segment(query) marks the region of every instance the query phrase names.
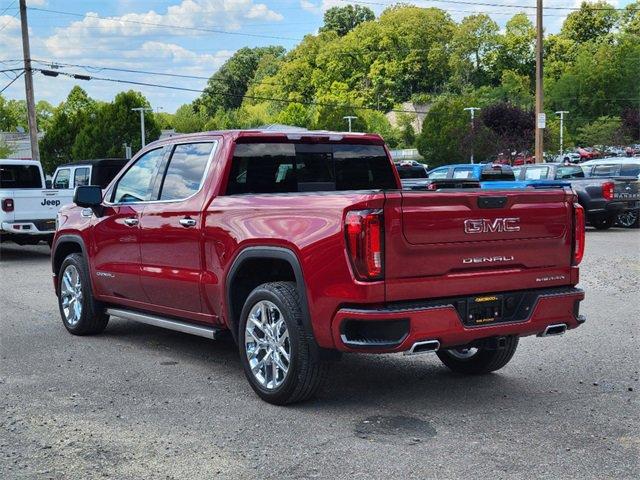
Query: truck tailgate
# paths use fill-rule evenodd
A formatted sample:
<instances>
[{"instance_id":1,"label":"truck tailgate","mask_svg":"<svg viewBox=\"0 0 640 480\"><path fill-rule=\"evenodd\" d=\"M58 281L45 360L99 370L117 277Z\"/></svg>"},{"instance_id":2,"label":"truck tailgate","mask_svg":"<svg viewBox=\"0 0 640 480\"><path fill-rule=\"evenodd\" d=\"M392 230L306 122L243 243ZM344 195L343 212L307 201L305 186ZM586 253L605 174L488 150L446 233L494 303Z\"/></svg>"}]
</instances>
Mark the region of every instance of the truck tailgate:
<instances>
[{"instance_id":1,"label":"truck tailgate","mask_svg":"<svg viewBox=\"0 0 640 480\"><path fill-rule=\"evenodd\" d=\"M614 177L614 200L619 201L627 201L635 206L640 198L640 181L632 177Z\"/></svg>"},{"instance_id":2,"label":"truck tailgate","mask_svg":"<svg viewBox=\"0 0 640 480\"><path fill-rule=\"evenodd\" d=\"M475 190L426 192L412 191L388 193L385 205L385 267L386 301L393 301L512 290L516 284L519 289L538 288L571 284L571 266L573 211L573 194L569 188L567 189L490 191Z\"/></svg>"},{"instance_id":3,"label":"truck tailgate","mask_svg":"<svg viewBox=\"0 0 640 480\"><path fill-rule=\"evenodd\" d=\"M34 220L44 220L55 219L58 210L63 204L62 200L58 191L54 190L41 189L20 189L11 191L11 196L14 200L14 216L12 220L16 222Z\"/></svg>"}]
</instances>

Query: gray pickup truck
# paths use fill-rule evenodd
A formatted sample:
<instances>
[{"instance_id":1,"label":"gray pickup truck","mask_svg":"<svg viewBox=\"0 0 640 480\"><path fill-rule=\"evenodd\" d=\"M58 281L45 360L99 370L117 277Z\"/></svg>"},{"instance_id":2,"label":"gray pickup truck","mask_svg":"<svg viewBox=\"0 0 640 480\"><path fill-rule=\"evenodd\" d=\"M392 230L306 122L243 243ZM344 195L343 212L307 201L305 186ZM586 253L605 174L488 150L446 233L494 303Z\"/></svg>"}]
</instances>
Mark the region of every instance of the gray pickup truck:
<instances>
[{"instance_id":1,"label":"gray pickup truck","mask_svg":"<svg viewBox=\"0 0 640 480\"><path fill-rule=\"evenodd\" d=\"M537 181L560 180L570 183L586 213L587 219L590 225L599 230L604 230L613 226L619 215L628 212L637 212L640 207L640 183L636 177L631 176L602 178L586 176L584 170L578 165L567 165L560 163L545 163L528 165L513 168L517 180Z\"/></svg>"}]
</instances>

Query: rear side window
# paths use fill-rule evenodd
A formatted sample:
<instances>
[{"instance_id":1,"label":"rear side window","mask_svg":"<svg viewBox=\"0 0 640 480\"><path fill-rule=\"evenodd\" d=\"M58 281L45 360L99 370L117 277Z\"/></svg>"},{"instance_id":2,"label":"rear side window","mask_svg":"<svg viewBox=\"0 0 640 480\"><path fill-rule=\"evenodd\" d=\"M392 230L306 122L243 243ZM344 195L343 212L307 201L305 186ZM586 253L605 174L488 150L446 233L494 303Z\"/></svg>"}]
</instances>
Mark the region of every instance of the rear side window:
<instances>
[{"instance_id":1,"label":"rear side window","mask_svg":"<svg viewBox=\"0 0 640 480\"><path fill-rule=\"evenodd\" d=\"M473 177L473 171L472 169L461 167L463 168L455 168L453 172L453 178L456 179L472 179Z\"/></svg>"},{"instance_id":2,"label":"rear side window","mask_svg":"<svg viewBox=\"0 0 640 480\"><path fill-rule=\"evenodd\" d=\"M448 171L447 167L442 169L437 169L430 172L428 176L431 179L445 179L447 176Z\"/></svg>"},{"instance_id":3,"label":"rear side window","mask_svg":"<svg viewBox=\"0 0 640 480\"><path fill-rule=\"evenodd\" d=\"M612 177L618 175L619 166L615 165L596 165L592 171L591 176L596 177Z\"/></svg>"},{"instance_id":4,"label":"rear side window","mask_svg":"<svg viewBox=\"0 0 640 480\"><path fill-rule=\"evenodd\" d=\"M578 166L563 166L557 168L556 175L556 179L565 179L580 178L584 178L584 171Z\"/></svg>"},{"instance_id":5,"label":"rear side window","mask_svg":"<svg viewBox=\"0 0 640 480\"><path fill-rule=\"evenodd\" d=\"M141 156L124 174L119 180L116 186L113 198L113 203L123 203L147 201L150 199L153 181L164 153L164 148L159 148L148 152Z\"/></svg>"},{"instance_id":6,"label":"rear side window","mask_svg":"<svg viewBox=\"0 0 640 480\"><path fill-rule=\"evenodd\" d=\"M68 189L70 180L70 169L59 169L53 181L53 189Z\"/></svg>"},{"instance_id":7,"label":"rear side window","mask_svg":"<svg viewBox=\"0 0 640 480\"><path fill-rule=\"evenodd\" d=\"M40 173L40 171L37 166L31 165L0 165L0 188L14 189L31 188L42 188L42 183Z\"/></svg>"},{"instance_id":8,"label":"rear side window","mask_svg":"<svg viewBox=\"0 0 640 480\"><path fill-rule=\"evenodd\" d=\"M548 179L548 175L549 167L530 167L525 169L525 173L524 178L526 180L535 180Z\"/></svg>"},{"instance_id":9,"label":"rear side window","mask_svg":"<svg viewBox=\"0 0 640 480\"><path fill-rule=\"evenodd\" d=\"M640 164L625 164L621 166L620 173L621 176L629 176L638 177L639 174L640 176Z\"/></svg>"},{"instance_id":10,"label":"rear side window","mask_svg":"<svg viewBox=\"0 0 640 480\"><path fill-rule=\"evenodd\" d=\"M89 167L83 167L81 168L76 168L74 174L74 185L75 187L89 184Z\"/></svg>"},{"instance_id":11,"label":"rear side window","mask_svg":"<svg viewBox=\"0 0 640 480\"><path fill-rule=\"evenodd\" d=\"M180 144L175 146L173 153L167 167L166 172L160 189L159 200L178 200L187 198L197 192L200 188L214 143L195 143L193 144Z\"/></svg>"},{"instance_id":12,"label":"rear side window","mask_svg":"<svg viewBox=\"0 0 640 480\"><path fill-rule=\"evenodd\" d=\"M338 145L318 144L272 143L248 143L236 145L231 171L226 191L227 195L250 193L274 193L384 189L393 189L397 187L391 164L382 146L343 144Z\"/></svg>"},{"instance_id":13,"label":"rear side window","mask_svg":"<svg viewBox=\"0 0 640 480\"><path fill-rule=\"evenodd\" d=\"M413 167L405 167L399 166L401 167L397 167L398 172L401 179L416 179L427 178L427 174L425 169L421 166Z\"/></svg>"}]
</instances>

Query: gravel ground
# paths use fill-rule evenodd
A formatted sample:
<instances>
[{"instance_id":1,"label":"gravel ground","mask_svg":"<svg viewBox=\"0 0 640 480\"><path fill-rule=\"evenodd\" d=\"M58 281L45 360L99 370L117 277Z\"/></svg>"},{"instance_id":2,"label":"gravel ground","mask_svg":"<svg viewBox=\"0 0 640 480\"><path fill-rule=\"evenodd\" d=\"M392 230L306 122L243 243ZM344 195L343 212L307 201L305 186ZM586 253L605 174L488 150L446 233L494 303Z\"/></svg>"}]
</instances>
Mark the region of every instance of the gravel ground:
<instances>
[{"instance_id":1,"label":"gravel ground","mask_svg":"<svg viewBox=\"0 0 640 480\"><path fill-rule=\"evenodd\" d=\"M301 405L277 408L258 400L245 380L234 344L229 340L213 341L116 319L101 336L80 338L69 335L62 326L51 284L48 248L3 245L0 255L0 478L168 478L344 478L353 479L388 478L640 478L639 340L640 310L640 231L614 229L604 232L589 231L581 285L588 293L581 312L588 316L587 324L558 338L524 338L513 360L501 372L473 379L449 373L432 354L417 357L348 355L332 370L328 384L316 399Z\"/></svg>"}]
</instances>

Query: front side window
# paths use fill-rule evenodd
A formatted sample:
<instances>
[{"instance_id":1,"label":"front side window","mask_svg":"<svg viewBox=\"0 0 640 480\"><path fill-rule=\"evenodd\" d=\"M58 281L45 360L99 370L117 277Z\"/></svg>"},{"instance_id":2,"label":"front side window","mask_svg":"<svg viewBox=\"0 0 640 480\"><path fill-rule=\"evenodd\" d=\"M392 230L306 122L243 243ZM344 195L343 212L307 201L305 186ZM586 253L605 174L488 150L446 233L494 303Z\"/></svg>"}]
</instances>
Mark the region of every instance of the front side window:
<instances>
[{"instance_id":1,"label":"front side window","mask_svg":"<svg viewBox=\"0 0 640 480\"><path fill-rule=\"evenodd\" d=\"M112 201L115 203L123 203L147 201L150 200L152 185L154 179L159 165L163 157L164 152L164 148L159 148L148 152L141 156L127 171L119 180L116 186Z\"/></svg>"},{"instance_id":2,"label":"front side window","mask_svg":"<svg viewBox=\"0 0 640 480\"><path fill-rule=\"evenodd\" d=\"M173 153L167 167L165 176L161 186L159 200L175 200L184 199L196 193L200 188L208 161L214 144L212 143L196 143L192 144L180 144L175 146Z\"/></svg>"},{"instance_id":3,"label":"front side window","mask_svg":"<svg viewBox=\"0 0 640 480\"><path fill-rule=\"evenodd\" d=\"M70 169L60 169L57 173L53 182L53 189L68 189L69 187L70 173Z\"/></svg>"},{"instance_id":4,"label":"front side window","mask_svg":"<svg viewBox=\"0 0 640 480\"><path fill-rule=\"evenodd\" d=\"M74 187L80 186L87 185L89 184L89 167L83 167L81 168L76 168L74 174Z\"/></svg>"},{"instance_id":5,"label":"front side window","mask_svg":"<svg viewBox=\"0 0 640 480\"><path fill-rule=\"evenodd\" d=\"M372 145L338 144L249 143L236 145L226 194L307 192L318 191L337 191L383 189L393 189L397 187L391 164L382 146Z\"/></svg>"}]
</instances>

